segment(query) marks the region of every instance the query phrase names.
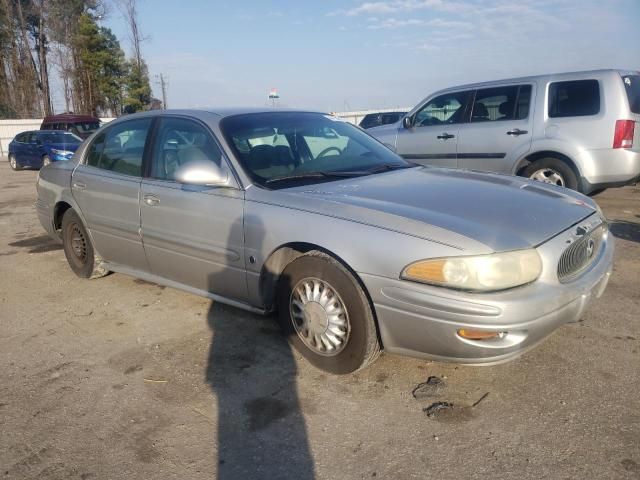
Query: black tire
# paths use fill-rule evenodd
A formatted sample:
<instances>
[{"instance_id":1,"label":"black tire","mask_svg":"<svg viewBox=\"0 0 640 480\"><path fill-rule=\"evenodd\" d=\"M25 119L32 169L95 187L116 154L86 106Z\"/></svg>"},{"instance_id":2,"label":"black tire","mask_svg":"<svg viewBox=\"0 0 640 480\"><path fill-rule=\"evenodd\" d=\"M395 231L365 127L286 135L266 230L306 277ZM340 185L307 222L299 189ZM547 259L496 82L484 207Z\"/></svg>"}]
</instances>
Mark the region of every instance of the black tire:
<instances>
[{"instance_id":1,"label":"black tire","mask_svg":"<svg viewBox=\"0 0 640 480\"><path fill-rule=\"evenodd\" d=\"M533 162L523 170L523 176L530 178L537 172L547 169L556 173L562 178L562 185L555 183L556 185L565 187L574 190L578 190L578 179L572 168L566 163L558 158L548 157Z\"/></svg>"},{"instance_id":2,"label":"black tire","mask_svg":"<svg viewBox=\"0 0 640 480\"><path fill-rule=\"evenodd\" d=\"M279 280L277 293L278 319L282 329L289 341L311 364L320 369L333 374L345 374L357 371L371 364L380 355L380 345L373 312L369 301L362 287L350 272L339 262L330 256L318 251L312 251L292 261L284 270ZM305 343L296 330L292 313L292 295L294 288L307 279L318 279L328 284L338 295L345 307L349 334L339 352L328 356L319 353Z\"/></svg>"},{"instance_id":3,"label":"black tire","mask_svg":"<svg viewBox=\"0 0 640 480\"><path fill-rule=\"evenodd\" d=\"M77 213L73 209L69 209L63 214L62 225L62 236L65 255L70 267L76 275L82 278L97 278L105 275L108 273L102 265L101 259L97 256L87 231Z\"/></svg>"},{"instance_id":4,"label":"black tire","mask_svg":"<svg viewBox=\"0 0 640 480\"><path fill-rule=\"evenodd\" d=\"M21 170L22 169L20 165L18 163L14 155L9 155L8 160L11 168L15 171Z\"/></svg>"}]
</instances>

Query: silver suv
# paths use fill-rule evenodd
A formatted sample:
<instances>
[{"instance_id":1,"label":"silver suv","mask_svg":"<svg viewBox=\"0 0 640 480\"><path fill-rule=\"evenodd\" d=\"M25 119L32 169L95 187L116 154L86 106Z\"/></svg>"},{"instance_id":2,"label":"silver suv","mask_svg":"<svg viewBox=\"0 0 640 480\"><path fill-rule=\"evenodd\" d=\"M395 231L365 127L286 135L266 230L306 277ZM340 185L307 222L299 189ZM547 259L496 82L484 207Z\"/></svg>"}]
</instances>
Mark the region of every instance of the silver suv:
<instances>
[{"instance_id":1,"label":"silver suv","mask_svg":"<svg viewBox=\"0 0 640 480\"><path fill-rule=\"evenodd\" d=\"M456 87L437 92L423 100L399 122L366 131L405 158L421 164L480 170L518 175L592 194L607 188L636 183L640 177L640 72L627 72L615 70L599 70L511 79Z\"/></svg>"}]
</instances>

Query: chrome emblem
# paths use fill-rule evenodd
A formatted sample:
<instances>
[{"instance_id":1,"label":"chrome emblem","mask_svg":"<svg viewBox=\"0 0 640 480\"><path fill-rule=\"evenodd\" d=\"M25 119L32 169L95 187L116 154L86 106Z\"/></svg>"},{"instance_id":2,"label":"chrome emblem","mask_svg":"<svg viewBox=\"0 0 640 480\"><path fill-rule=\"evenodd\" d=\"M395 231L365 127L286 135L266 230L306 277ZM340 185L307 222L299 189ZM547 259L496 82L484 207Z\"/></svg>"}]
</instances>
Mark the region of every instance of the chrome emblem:
<instances>
[{"instance_id":1,"label":"chrome emblem","mask_svg":"<svg viewBox=\"0 0 640 480\"><path fill-rule=\"evenodd\" d=\"M587 258L591 258L593 256L595 249L595 240L592 238L590 238L587 243L586 249L587 257Z\"/></svg>"}]
</instances>

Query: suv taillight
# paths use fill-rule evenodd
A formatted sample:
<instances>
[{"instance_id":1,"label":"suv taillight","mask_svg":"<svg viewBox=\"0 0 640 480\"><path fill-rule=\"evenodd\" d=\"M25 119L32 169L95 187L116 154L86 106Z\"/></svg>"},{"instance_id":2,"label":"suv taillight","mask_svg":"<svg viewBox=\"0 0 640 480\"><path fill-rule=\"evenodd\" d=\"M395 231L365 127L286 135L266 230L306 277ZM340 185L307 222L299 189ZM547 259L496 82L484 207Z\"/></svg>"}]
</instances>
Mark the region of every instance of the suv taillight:
<instances>
[{"instance_id":1,"label":"suv taillight","mask_svg":"<svg viewBox=\"0 0 640 480\"><path fill-rule=\"evenodd\" d=\"M613 148L632 148L634 135L635 121L631 120L617 120L616 122L613 143Z\"/></svg>"}]
</instances>

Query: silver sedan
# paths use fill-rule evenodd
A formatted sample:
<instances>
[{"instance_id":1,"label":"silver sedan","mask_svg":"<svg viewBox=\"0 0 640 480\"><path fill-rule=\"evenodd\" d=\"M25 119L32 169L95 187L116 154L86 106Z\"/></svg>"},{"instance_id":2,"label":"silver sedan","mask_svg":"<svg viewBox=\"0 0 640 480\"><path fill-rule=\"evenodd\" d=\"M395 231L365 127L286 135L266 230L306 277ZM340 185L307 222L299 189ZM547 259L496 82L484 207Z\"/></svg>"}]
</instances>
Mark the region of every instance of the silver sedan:
<instances>
[{"instance_id":1,"label":"silver sedan","mask_svg":"<svg viewBox=\"0 0 640 480\"><path fill-rule=\"evenodd\" d=\"M511 176L417 166L402 159L362 131L329 115L308 112L218 110L150 112L124 117L103 127L80 147L72 161L49 165L39 173L37 210L43 227L62 243L70 267L79 276L92 279L114 271L185 290L258 313L278 312L279 323L292 344L315 366L333 373L351 373L373 362L381 350L467 364L488 364L509 360L531 348L564 323L579 320L590 300L603 293L611 272L614 246L602 213L591 199L569 190Z\"/></svg>"}]
</instances>

